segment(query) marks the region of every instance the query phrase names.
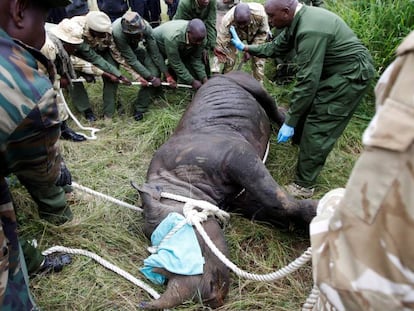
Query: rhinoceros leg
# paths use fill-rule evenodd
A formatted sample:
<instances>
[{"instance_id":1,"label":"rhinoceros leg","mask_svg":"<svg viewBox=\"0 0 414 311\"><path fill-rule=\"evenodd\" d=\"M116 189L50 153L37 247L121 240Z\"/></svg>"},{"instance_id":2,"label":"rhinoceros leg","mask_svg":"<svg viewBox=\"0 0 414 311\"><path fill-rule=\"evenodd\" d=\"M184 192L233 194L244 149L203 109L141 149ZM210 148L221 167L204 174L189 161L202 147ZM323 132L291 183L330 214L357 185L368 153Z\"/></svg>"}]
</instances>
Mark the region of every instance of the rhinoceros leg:
<instances>
[{"instance_id":1,"label":"rhinoceros leg","mask_svg":"<svg viewBox=\"0 0 414 311\"><path fill-rule=\"evenodd\" d=\"M301 228L307 230L309 222L308 219L312 219L314 216L314 212L312 207L315 203L315 200L307 200L299 201L299 204L304 207L302 213L296 216L270 208L265 207L261 202L258 202L257 198L251 193L244 191L227 205L225 210L240 214L249 219L255 221L261 221L282 229ZM306 213L307 212L310 214L306 216L300 215Z\"/></svg>"},{"instance_id":2,"label":"rhinoceros leg","mask_svg":"<svg viewBox=\"0 0 414 311\"><path fill-rule=\"evenodd\" d=\"M171 308L191 299L200 300L203 304L213 308L216 308L223 305L224 299L228 293L229 283L229 271L225 265L221 263L204 242L198 234L197 235L205 261L204 270L202 275L188 276L175 274L159 268L154 268L154 271L164 275L168 278L168 282L166 290L159 299L149 302L141 302L140 307L144 309L162 309ZM223 232L215 219L210 219L203 223L203 227L208 235L221 252L228 256L228 251Z\"/></svg>"},{"instance_id":3,"label":"rhinoceros leg","mask_svg":"<svg viewBox=\"0 0 414 311\"><path fill-rule=\"evenodd\" d=\"M276 182L255 152L252 147L240 145L234 148L232 157L227 165L228 173L233 181L238 184L246 190L246 195L238 199L237 204L239 208L244 205L250 204L247 209L248 213L254 214L258 217L262 217L269 222L277 223L286 220L299 220L309 224L312 219L316 214L317 200L297 200L288 195Z\"/></svg>"}]
</instances>

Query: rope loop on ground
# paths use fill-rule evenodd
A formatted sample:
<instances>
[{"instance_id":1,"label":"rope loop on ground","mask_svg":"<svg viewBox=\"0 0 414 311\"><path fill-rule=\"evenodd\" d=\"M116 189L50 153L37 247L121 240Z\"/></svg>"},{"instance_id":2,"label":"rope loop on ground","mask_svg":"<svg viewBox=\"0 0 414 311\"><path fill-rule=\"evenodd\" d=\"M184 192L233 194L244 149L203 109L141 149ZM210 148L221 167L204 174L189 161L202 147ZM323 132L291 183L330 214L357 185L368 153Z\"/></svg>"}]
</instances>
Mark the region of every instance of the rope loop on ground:
<instances>
[{"instance_id":1,"label":"rope loop on ground","mask_svg":"<svg viewBox=\"0 0 414 311\"><path fill-rule=\"evenodd\" d=\"M122 276L129 281L143 289L149 293L154 299L158 299L161 295L153 289L153 288L136 278L132 275L109 262L108 261L93 253L85 250L79 249L70 248L61 246L54 246L42 252L44 256L57 252L73 254L81 255L86 256L93 259L106 268Z\"/></svg>"},{"instance_id":2,"label":"rope loop on ground","mask_svg":"<svg viewBox=\"0 0 414 311\"><path fill-rule=\"evenodd\" d=\"M86 130L91 132L91 135L89 136L83 133L77 132L77 134L81 135L88 139L89 140L95 140L97 139L96 132L100 131L100 129L95 128L91 127L87 127L83 126L80 122L72 112L69 107L64 96L61 88L60 87L58 93L57 91L57 96L61 98L65 108L67 110L68 114L73 120L78 127L82 130Z\"/></svg>"}]
</instances>

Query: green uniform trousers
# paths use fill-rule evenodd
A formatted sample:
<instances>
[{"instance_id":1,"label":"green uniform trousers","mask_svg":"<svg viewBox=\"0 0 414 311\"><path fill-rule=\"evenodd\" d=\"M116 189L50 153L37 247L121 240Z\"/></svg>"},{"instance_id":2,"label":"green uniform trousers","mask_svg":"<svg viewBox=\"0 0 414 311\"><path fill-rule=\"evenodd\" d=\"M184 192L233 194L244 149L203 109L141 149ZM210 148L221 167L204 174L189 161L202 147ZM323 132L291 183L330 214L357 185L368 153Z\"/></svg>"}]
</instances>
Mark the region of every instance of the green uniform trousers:
<instances>
[{"instance_id":1,"label":"green uniform trousers","mask_svg":"<svg viewBox=\"0 0 414 311\"><path fill-rule=\"evenodd\" d=\"M111 117L114 115L115 111L117 97L118 83L113 83L107 79L103 78L103 112L104 116ZM91 108L90 101L86 90L82 82L75 82L69 89L69 93L72 99L72 101L77 110L82 113L86 110ZM112 57L109 52L101 53L100 54L106 61L118 68L119 66L116 62Z\"/></svg>"},{"instance_id":2,"label":"green uniform trousers","mask_svg":"<svg viewBox=\"0 0 414 311\"><path fill-rule=\"evenodd\" d=\"M35 247L31 244L25 239L23 238L19 238L19 240L23 253L28 273L30 274L34 273L38 270L42 263L45 258L45 257L38 248Z\"/></svg>"},{"instance_id":3,"label":"green uniform trousers","mask_svg":"<svg viewBox=\"0 0 414 311\"><path fill-rule=\"evenodd\" d=\"M338 74L320 82L314 101L309 112L300 119L296 128L293 142L299 143L299 152L295 182L299 185L305 187L311 187L316 184L316 180L321 171L330 152L333 148L335 143L343 132L366 92L370 84L370 80L351 80Z\"/></svg>"},{"instance_id":4,"label":"green uniform trousers","mask_svg":"<svg viewBox=\"0 0 414 311\"><path fill-rule=\"evenodd\" d=\"M19 178L20 182L27 190L38 207L39 217L45 220L54 224L59 225L71 220L72 220L73 216L72 212L67 204L65 193L73 191L71 190L73 189L69 186L62 187L53 185L49 187L40 187L35 184L27 182L22 178Z\"/></svg>"},{"instance_id":5,"label":"green uniform trousers","mask_svg":"<svg viewBox=\"0 0 414 311\"><path fill-rule=\"evenodd\" d=\"M148 87L141 87L139 91L136 99L134 103L134 108L135 112L139 112L143 113L147 112L150 104L151 99L156 96L162 96L162 91L161 87L156 88L151 86ZM160 77L160 71L153 61L149 54L142 49L138 49L134 52L138 60L145 66L152 76L156 77Z\"/></svg>"}]
</instances>

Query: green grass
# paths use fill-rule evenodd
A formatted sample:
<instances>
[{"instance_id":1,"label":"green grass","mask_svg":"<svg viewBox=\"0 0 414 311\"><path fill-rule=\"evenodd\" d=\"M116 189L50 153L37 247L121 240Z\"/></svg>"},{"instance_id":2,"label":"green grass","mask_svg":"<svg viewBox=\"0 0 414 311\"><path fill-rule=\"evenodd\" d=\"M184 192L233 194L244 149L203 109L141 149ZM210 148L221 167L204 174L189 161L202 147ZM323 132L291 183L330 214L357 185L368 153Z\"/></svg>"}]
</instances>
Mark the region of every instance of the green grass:
<instances>
[{"instance_id":1,"label":"green grass","mask_svg":"<svg viewBox=\"0 0 414 311\"><path fill-rule=\"evenodd\" d=\"M156 100L142 122L136 122L131 118L132 104L138 88L121 86L119 96L128 113L109 122L99 120L94 126L103 129L97 133L98 140L79 143L60 141L62 152L75 182L132 204L140 205L138 194L130 185L131 180L141 185L145 180L146 172L153 153L171 134L192 96L192 91L166 92L166 100ZM95 253L137 277L143 279L138 269L149 254L146 249L148 242L142 232L143 221L140 214L77 191L70 202L75 217L72 222L57 227L39 219L35 205L21 185L15 185L12 190L18 211L20 225L20 234L28 239L37 239L41 250L56 245L84 249ZM47 276L36 276L31 279L31 288L37 302L43 310L135 310L139 301L151 299L148 294L128 281L103 267L87 257L75 255L72 264L60 273ZM309 245L308 236L303 232L279 230L232 215L230 222L224 229L230 249L230 258L239 267L252 273L270 273L284 266L302 253ZM339 12L373 53L379 74L391 60L395 48L412 24L412 1L339 1L327 0L327 7ZM247 310L299 310L313 286L310 264L283 280L265 283L241 279L233 274L228 297L220 311ZM330 189L345 186L355 161L362 149L361 135L374 111L373 94L371 90L331 153L319 178L316 197L320 197ZM291 182L295 171L298 148L287 144L277 144L273 134L267 166L275 180L282 185ZM281 87L265 80L265 87L276 99L279 104L286 106L289 101L291 85ZM95 113L101 116L101 82L87 86ZM174 310L208 310L197 303L187 302ZM156 290L163 293L164 287L156 286ZM84 125L86 121L77 114Z\"/></svg>"}]
</instances>

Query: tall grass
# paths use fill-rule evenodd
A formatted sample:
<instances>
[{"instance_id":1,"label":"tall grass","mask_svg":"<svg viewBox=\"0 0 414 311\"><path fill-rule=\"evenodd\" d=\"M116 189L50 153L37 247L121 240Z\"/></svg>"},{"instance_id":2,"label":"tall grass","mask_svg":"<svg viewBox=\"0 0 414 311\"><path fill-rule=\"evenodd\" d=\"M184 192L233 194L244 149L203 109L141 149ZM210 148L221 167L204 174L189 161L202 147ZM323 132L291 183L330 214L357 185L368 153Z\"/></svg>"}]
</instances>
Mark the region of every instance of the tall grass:
<instances>
[{"instance_id":1,"label":"tall grass","mask_svg":"<svg viewBox=\"0 0 414 311\"><path fill-rule=\"evenodd\" d=\"M61 141L62 152L76 182L129 203L139 205L140 201L135 190L130 185L130 180L140 184L145 181L146 172L153 153L171 134L192 96L192 91L166 92L166 99L154 102L142 122L133 121L131 103L135 98L138 88L121 86L119 96L127 113L121 116L115 116L111 123L100 120L93 125L101 129L97 140L80 143ZM142 231L143 220L140 214L77 191L69 202L75 217L73 221L58 227L39 219L35 205L22 186L14 185L12 190L18 211L21 235L28 239L37 239L41 250L56 245L85 249L94 252L137 277L143 279L138 269L149 254L146 249L148 242ZM152 299L147 293L86 257L74 256L73 263L60 273L47 276L31 276L31 289L42 310L136 310L139 301ZM372 53L379 73L392 59L395 48L410 29L414 15L411 1L340 1L326 0L326 6L343 17ZM309 246L307 234L302 232L276 229L262 223L252 222L233 214L230 223L224 228L230 249L230 259L243 269L257 273L269 273L285 265L296 257ZM287 278L269 283L249 281L232 276L228 298L220 311L248 310L299 310L312 286L311 266L307 265ZM319 179L316 197L320 197L330 189L345 186L352 168L362 148L361 135L373 111L372 92L360 108L331 153ZM277 144L273 135L266 165L276 181L282 185L292 181L296 165L297 148L288 144ZM266 80L265 87L276 99L280 105L288 105L291 86L278 86ZM96 115L102 115L101 105L102 83L87 86ZM198 303L186 302L174 310L208 310ZM160 293L165 289L161 286L155 286ZM70 125L76 129L75 123L69 121ZM84 119L77 114L84 124Z\"/></svg>"},{"instance_id":2,"label":"tall grass","mask_svg":"<svg viewBox=\"0 0 414 311\"><path fill-rule=\"evenodd\" d=\"M372 55L379 74L391 63L395 56L395 50L405 36L413 29L414 21L414 1L410 0L356 0L352 1L344 0L325 0L326 8L336 13L344 19L370 51Z\"/></svg>"}]
</instances>

